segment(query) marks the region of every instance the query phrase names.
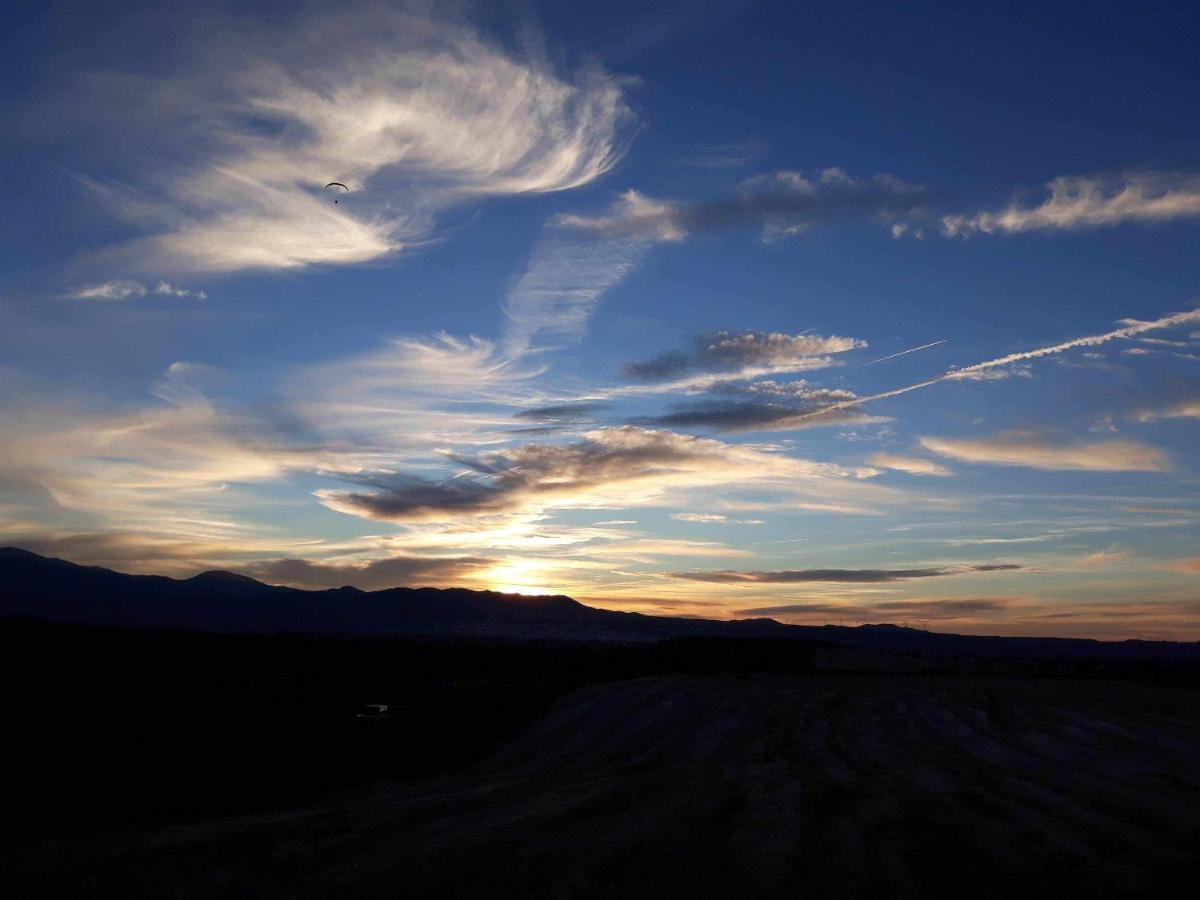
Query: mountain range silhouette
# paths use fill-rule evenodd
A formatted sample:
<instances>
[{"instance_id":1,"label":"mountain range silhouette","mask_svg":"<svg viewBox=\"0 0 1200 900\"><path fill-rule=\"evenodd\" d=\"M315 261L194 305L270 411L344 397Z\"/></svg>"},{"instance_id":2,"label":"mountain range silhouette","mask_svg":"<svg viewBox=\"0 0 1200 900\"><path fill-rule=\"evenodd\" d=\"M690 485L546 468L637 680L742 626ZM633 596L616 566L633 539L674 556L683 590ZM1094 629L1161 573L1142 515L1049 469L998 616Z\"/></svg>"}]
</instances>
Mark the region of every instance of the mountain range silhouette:
<instances>
[{"instance_id":1,"label":"mountain range silhouette","mask_svg":"<svg viewBox=\"0 0 1200 900\"><path fill-rule=\"evenodd\" d=\"M89 626L231 633L384 636L415 634L496 638L630 642L689 637L791 638L876 650L938 655L1175 660L1200 660L1200 644L1133 640L1106 642L1086 639L960 635L919 630L885 623L853 627L788 625L768 618L716 620L658 616L593 608L564 595L532 596L456 588L398 587L367 592L350 586L323 590L307 590L267 584L229 571L208 571L187 579L121 573L95 566L84 566L13 547L0 549L0 618L27 618Z\"/></svg>"}]
</instances>

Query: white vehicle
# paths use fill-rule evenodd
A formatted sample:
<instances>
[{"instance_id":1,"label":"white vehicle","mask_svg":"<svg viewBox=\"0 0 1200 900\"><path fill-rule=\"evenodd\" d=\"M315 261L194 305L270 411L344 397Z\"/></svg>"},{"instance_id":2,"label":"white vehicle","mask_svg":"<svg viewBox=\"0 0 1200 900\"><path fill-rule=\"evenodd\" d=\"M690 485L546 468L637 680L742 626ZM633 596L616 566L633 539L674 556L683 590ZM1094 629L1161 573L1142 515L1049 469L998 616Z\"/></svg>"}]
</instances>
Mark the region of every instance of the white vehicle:
<instances>
[{"instance_id":1,"label":"white vehicle","mask_svg":"<svg viewBox=\"0 0 1200 900\"><path fill-rule=\"evenodd\" d=\"M385 722L389 719L390 715L389 705L385 704L366 704L355 716L355 720L356 724L363 724L370 725Z\"/></svg>"}]
</instances>

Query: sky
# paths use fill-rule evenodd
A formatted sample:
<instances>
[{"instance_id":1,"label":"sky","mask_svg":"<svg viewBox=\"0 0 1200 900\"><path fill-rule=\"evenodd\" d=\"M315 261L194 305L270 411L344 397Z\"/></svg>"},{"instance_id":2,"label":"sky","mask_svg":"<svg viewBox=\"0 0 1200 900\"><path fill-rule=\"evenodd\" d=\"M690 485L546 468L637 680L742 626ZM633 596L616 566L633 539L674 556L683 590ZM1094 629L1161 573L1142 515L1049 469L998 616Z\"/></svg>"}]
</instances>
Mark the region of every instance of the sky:
<instances>
[{"instance_id":1,"label":"sky","mask_svg":"<svg viewBox=\"0 0 1200 900\"><path fill-rule=\"evenodd\" d=\"M1195 4L656 4L50 4L5 5L0 56L0 160L8 174L0 241L0 543L122 571L187 576L216 567L299 587L434 585L569 595L602 608L717 618L764 616L802 624L887 622L966 633L1200 640L1200 126Z\"/></svg>"}]
</instances>

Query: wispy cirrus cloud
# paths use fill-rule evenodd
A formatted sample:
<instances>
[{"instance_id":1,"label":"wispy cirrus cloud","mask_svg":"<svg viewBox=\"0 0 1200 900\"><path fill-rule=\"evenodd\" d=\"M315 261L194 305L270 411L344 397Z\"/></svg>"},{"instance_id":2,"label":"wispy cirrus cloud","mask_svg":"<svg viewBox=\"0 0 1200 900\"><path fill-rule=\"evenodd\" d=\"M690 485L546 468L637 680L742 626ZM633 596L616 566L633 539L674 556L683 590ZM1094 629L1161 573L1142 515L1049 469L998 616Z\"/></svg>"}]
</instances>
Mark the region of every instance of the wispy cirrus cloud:
<instances>
[{"instance_id":1,"label":"wispy cirrus cloud","mask_svg":"<svg viewBox=\"0 0 1200 900\"><path fill-rule=\"evenodd\" d=\"M143 228L148 235L109 255L151 271L233 271L366 262L428 238L440 212L469 200L571 189L594 180L613 166L623 152L622 127L630 115L617 82L595 67L568 74L508 52L460 24L376 8L358 8L353 15L290 18L285 26L248 18L177 59L201 59L204 64L153 79L122 76L98 102L120 108L117 96L136 86L145 102L99 121L141 136L140 152L112 177L84 180L121 215ZM327 181L345 182L351 191L335 206L323 192ZM255 34L255 54L240 53L245 33ZM165 140L173 141L171 154L159 152Z\"/></svg>"},{"instance_id":2,"label":"wispy cirrus cloud","mask_svg":"<svg viewBox=\"0 0 1200 900\"><path fill-rule=\"evenodd\" d=\"M1047 185L1049 197L1036 206L1025 206L1015 203L1001 210L947 215L940 220L943 233L950 237L965 236L975 233L1007 234L1037 231L1069 231L1112 226L1129 223L1154 224L1187 219L1200 219L1200 176L1182 173L1141 172L1106 176L1067 176L1056 178Z\"/></svg>"},{"instance_id":3,"label":"wispy cirrus cloud","mask_svg":"<svg viewBox=\"0 0 1200 900\"><path fill-rule=\"evenodd\" d=\"M1170 462L1160 449L1134 440L1078 441L1059 441L1031 432L1009 432L981 438L958 438L924 437L920 440L922 446L934 453L964 462L1006 465L1052 470L1164 472L1170 470Z\"/></svg>"},{"instance_id":4,"label":"wispy cirrus cloud","mask_svg":"<svg viewBox=\"0 0 1200 900\"><path fill-rule=\"evenodd\" d=\"M681 512L672 514L671 518L676 520L691 523L706 524L764 525L763 519L741 519L731 518L723 514L706 513Z\"/></svg>"},{"instance_id":5,"label":"wispy cirrus cloud","mask_svg":"<svg viewBox=\"0 0 1200 900\"><path fill-rule=\"evenodd\" d=\"M603 294L620 284L636 267L648 249L645 241L637 239L586 240L548 233L537 242L524 273L507 293L503 306L505 324L502 345L505 354L510 357L571 345L583 338L588 322Z\"/></svg>"},{"instance_id":6,"label":"wispy cirrus cloud","mask_svg":"<svg viewBox=\"0 0 1200 900\"><path fill-rule=\"evenodd\" d=\"M505 439L513 425L511 413L497 406L524 406L538 396L532 385L547 369L546 363L508 354L494 341L477 337L459 338L443 332L428 336L409 336L385 340L377 348L336 361L301 369L290 377L284 390L290 410L313 430L341 442L397 456L416 452L428 458L431 447L475 444Z\"/></svg>"},{"instance_id":7,"label":"wispy cirrus cloud","mask_svg":"<svg viewBox=\"0 0 1200 900\"><path fill-rule=\"evenodd\" d=\"M291 468L319 467L322 458L331 463L333 455L270 439L271 425L193 403L150 407L128 413L106 415L44 410L20 416L28 432L10 442L0 458L1 468L26 476L44 486L63 508L124 520L128 527L153 526L173 507L199 506L207 493L215 498L230 482L249 483L278 479Z\"/></svg>"},{"instance_id":8,"label":"wispy cirrus cloud","mask_svg":"<svg viewBox=\"0 0 1200 900\"><path fill-rule=\"evenodd\" d=\"M304 428L285 411L226 408L211 401L196 384L206 376L207 367L177 361L152 386L153 399L137 405L96 408L29 395L7 396L1 408L7 422L20 423L0 446L0 479L38 485L59 509L58 528L79 531L117 522L123 531L156 532L178 539L210 539L237 531L236 520L251 504L245 490L254 485L280 481L292 473L362 468L377 457L370 445L342 441Z\"/></svg>"},{"instance_id":9,"label":"wispy cirrus cloud","mask_svg":"<svg viewBox=\"0 0 1200 900\"><path fill-rule=\"evenodd\" d=\"M430 336L408 336L389 339L378 349L315 368L304 381L306 387L313 380L337 383L339 392L349 390L358 398L367 399L384 390L395 396L397 386L402 386L405 394L419 395L426 394L452 396L457 400L487 399L506 386L527 381L545 372L546 366L526 362L504 353L494 341L474 336L463 338L441 332Z\"/></svg>"}]
</instances>

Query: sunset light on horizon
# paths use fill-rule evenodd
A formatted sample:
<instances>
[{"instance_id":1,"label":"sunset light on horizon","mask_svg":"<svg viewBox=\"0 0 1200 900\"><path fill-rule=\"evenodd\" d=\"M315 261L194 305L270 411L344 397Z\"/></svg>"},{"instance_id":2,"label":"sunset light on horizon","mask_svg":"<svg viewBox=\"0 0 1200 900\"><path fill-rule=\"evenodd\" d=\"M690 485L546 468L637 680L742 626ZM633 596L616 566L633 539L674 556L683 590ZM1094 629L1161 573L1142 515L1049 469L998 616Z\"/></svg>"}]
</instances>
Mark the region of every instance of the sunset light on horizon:
<instances>
[{"instance_id":1,"label":"sunset light on horizon","mask_svg":"<svg viewBox=\"0 0 1200 900\"><path fill-rule=\"evenodd\" d=\"M707 5L693 11L550 4L535 15L522 5L367 4L282 14L276 6L77 6L22 20L20 50L1 61L9 173L0 275L0 544L127 573L188 577L215 568L298 588L435 586L568 596L609 611L809 624L895 623L966 634L1200 640L1200 136L1193 121L1200 82L1170 20L1129 12L1117 27L1067 9L977 22L963 9L924 16L879 3L871 23L781 4Z\"/></svg>"}]
</instances>

